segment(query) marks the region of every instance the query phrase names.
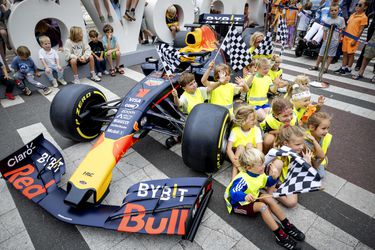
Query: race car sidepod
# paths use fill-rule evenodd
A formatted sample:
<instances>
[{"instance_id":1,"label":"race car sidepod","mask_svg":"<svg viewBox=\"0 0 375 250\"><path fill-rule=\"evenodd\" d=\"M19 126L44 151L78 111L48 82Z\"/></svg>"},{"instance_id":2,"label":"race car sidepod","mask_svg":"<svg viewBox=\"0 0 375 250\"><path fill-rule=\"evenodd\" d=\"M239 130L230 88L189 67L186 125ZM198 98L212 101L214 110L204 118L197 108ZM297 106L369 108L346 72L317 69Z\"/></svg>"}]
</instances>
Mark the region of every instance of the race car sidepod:
<instances>
[{"instance_id":1,"label":"race car sidepod","mask_svg":"<svg viewBox=\"0 0 375 250\"><path fill-rule=\"evenodd\" d=\"M135 184L129 188L121 206L98 204L94 206L88 202L78 208L72 207L64 202L67 192L58 185L65 170L65 162L62 155L54 145L44 138L42 134L11 155L0 161L0 171L3 177L26 197L42 207L55 218L71 224L104 228L124 232L151 234L161 234L180 235L185 239L193 241L199 225L213 191L211 177L205 178L177 178L146 181Z\"/></svg>"}]
</instances>

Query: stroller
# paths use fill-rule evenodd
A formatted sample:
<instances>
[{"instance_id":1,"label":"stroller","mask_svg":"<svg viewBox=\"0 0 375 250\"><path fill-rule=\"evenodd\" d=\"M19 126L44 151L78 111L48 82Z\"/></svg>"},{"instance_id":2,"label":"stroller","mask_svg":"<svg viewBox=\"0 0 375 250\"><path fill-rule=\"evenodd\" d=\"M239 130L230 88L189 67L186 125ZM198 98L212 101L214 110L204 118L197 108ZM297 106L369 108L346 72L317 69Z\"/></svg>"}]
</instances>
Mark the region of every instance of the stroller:
<instances>
[{"instance_id":1,"label":"stroller","mask_svg":"<svg viewBox=\"0 0 375 250\"><path fill-rule=\"evenodd\" d=\"M307 41L303 39L306 34L306 32L301 32L299 35L298 39L298 43L296 47L295 54L296 57L299 57L303 55L311 57L315 57L318 56L320 49L322 45L322 41L318 42L320 43L315 43L311 41ZM319 21L320 14L320 10L318 10L311 19L310 22L309 28L310 30L315 21Z\"/></svg>"}]
</instances>

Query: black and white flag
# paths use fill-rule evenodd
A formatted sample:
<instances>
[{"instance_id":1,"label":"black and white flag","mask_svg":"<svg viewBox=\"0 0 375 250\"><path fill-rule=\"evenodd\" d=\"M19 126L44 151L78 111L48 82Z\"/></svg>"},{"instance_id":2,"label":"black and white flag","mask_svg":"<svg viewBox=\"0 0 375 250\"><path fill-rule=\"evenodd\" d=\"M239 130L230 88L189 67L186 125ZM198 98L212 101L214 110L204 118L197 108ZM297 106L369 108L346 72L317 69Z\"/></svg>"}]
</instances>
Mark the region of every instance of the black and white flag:
<instances>
[{"instance_id":1,"label":"black and white flag","mask_svg":"<svg viewBox=\"0 0 375 250\"><path fill-rule=\"evenodd\" d=\"M280 15L279 19L277 32L277 36L276 40L280 41L282 46L281 49L280 54L281 56L283 52L288 41L288 31L286 23L285 18L282 17L282 15Z\"/></svg>"},{"instance_id":2,"label":"black and white flag","mask_svg":"<svg viewBox=\"0 0 375 250\"><path fill-rule=\"evenodd\" d=\"M175 72L177 68L180 64L181 63L179 59L182 55L178 50L167 44L163 43L158 45L156 49L167 74L170 75L174 73L172 72Z\"/></svg>"},{"instance_id":3,"label":"black and white flag","mask_svg":"<svg viewBox=\"0 0 375 250\"><path fill-rule=\"evenodd\" d=\"M251 56L248 52L247 46L243 40L241 33L237 31L237 30L234 25L232 25L221 46L221 48L230 58L230 63L233 70L235 71L243 69L245 66L249 64L251 60Z\"/></svg>"},{"instance_id":4,"label":"black and white flag","mask_svg":"<svg viewBox=\"0 0 375 250\"><path fill-rule=\"evenodd\" d=\"M273 197L277 197L300 193L304 193L309 192L316 191L320 190L321 186L321 182L320 177L316 169L309 164L300 156L288 147L284 146L279 149L271 149L267 155L266 159L266 163L269 162L274 158L278 156L282 156L291 157L291 161L289 165L288 172L284 182L280 186L273 194Z\"/></svg>"},{"instance_id":5,"label":"black and white flag","mask_svg":"<svg viewBox=\"0 0 375 250\"><path fill-rule=\"evenodd\" d=\"M274 49L273 47L272 38L272 34L271 32L267 32L266 36L256 49L253 51L252 56L257 55L268 55L272 54Z\"/></svg>"}]
</instances>

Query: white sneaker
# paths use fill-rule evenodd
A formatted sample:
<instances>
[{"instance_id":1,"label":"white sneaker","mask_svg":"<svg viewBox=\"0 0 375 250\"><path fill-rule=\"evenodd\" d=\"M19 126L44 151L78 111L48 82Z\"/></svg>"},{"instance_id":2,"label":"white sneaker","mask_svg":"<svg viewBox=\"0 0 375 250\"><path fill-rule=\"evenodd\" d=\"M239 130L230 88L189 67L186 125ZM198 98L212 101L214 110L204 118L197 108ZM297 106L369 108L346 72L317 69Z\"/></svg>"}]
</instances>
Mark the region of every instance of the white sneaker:
<instances>
[{"instance_id":1,"label":"white sneaker","mask_svg":"<svg viewBox=\"0 0 375 250\"><path fill-rule=\"evenodd\" d=\"M59 81L61 85L67 85L67 83L64 79L60 79L57 81Z\"/></svg>"},{"instance_id":2,"label":"white sneaker","mask_svg":"<svg viewBox=\"0 0 375 250\"><path fill-rule=\"evenodd\" d=\"M43 89L43 94L46 95L50 94L52 92L51 88L47 87Z\"/></svg>"},{"instance_id":3,"label":"white sneaker","mask_svg":"<svg viewBox=\"0 0 375 250\"><path fill-rule=\"evenodd\" d=\"M80 84L80 80L77 78L73 80L72 83L75 84Z\"/></svg>"},{"instance_id":4,"label":"white sneaker","mask_svg":"<svg viewBox=\"0 0 375 250\"><path fill-rule=\"evenodd\" d=\"M55 79L54 78L51 82L53 87L57 88L58 86L57 80Z\"/></svg>"},{"instance_id":5,"label":"white sneaker","mask_svg":"<svg viewBox=\"0 0 375 250\"><path fill-rule=\"evenodd\" d=\"M102 77L102 73L100 72L98 72L97 75L98 77Z\"/></svg>"},{"instance_id":6,"label":"white sneaker","mask_svg":"<svg viewBox=\"0 0 375 250\"><path fill-rule=\"evenodd\" d=\"M89 78L92 80L96 82L100 82L102 80L95 74L94 74Z\"/></svg>"},{"instance_id":7,"label":"white sneaker","mask_svg":"<svg viewBox=\"0 0 375 250\"><path fill-rule=\"evenodd\" d=\"M109 71L107 70L106 69L103 73L105 74L103 75L109 75Z\"/></svg>"}]
</instances>

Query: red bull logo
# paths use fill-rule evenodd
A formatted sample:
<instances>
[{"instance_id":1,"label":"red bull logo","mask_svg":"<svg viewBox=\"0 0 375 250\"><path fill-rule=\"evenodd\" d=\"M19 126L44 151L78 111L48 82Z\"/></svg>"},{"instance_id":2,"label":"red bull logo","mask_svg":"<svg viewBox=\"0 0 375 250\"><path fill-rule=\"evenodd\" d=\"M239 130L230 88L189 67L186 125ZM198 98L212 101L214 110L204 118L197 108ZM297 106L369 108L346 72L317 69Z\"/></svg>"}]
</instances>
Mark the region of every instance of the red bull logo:
<instances>
[{"instance_id":1,"label":"red bull logo","mask_svg":"<svg viewBox=\"0 0 375 250\"><path fill-rule=\"evenodd\" d=\"M35 167L30 164L26 165L9 172L3 174L4 178L8 178L9 183L11 183L17 190L21 190L22 194L28 198L28 199L32 199L42 194L46 193L46 189L55 183L55 180L52 180L45 185L45 187L39 184L35 183L35 179L31 176L35 171Z\"/></svg>"},{"instance_id":2,"label":"red bull logo","mask_svg":"<svg viewBox=\"0 0 375 250\"><path fill-rule=\"evenodd\" d=\"M137 204L128 203L125 207L124 212L124 216L120 223L117 231L128 232L145 232L149 234L159 234L163 233L172 234L185 235L185 225L189 210L185 209L177 210L179 209L172 209L168 214L161 218L157 218L159 222L158 225L155 225L156 218L152 214L146 214L146 210L144 206Z\"/></svg>"}]
</instances>

